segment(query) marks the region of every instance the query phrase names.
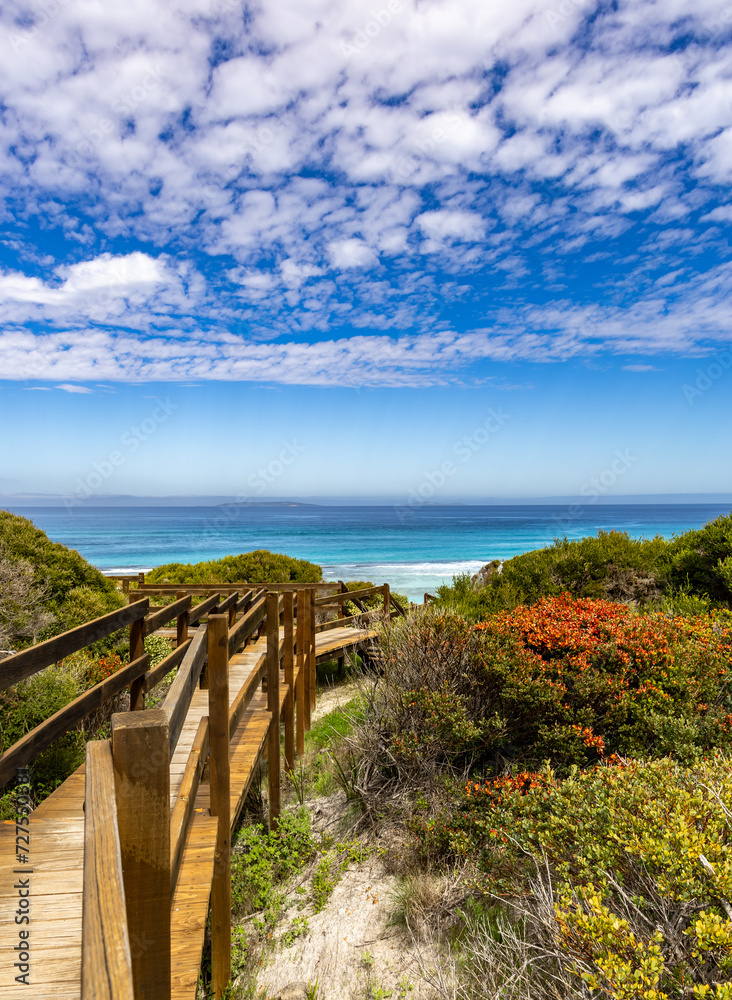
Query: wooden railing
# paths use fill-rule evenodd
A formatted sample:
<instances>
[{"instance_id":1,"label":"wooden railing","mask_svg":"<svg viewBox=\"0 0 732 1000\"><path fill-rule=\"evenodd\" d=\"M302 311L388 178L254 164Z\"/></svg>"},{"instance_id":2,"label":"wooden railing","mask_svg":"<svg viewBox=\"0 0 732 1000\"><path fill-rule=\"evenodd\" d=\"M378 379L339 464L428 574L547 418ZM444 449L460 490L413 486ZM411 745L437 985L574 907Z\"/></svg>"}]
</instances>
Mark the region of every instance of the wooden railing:
<instances>
[{"instance_id":1,"label":"wooden railing","mask_svg":"<svg viewBox=\"0 0 732 1000\"><path fill-rule=\"evenodd\" d=\"M169 997L171 988L171 902L176 889L204 766L209 761L210 814L217 819L211 900L212 984L216 998L223 994L230 975L230 797L229 744L262 681L266 683L268 726L267 747L270 825L276 829L280 811L280 720L284 725L284 764L292 771L296 754L302 753L316 692L316 633L361 622L368 611L363 600L380 594L379 610L389 617L404 613L386 585L349 592L344 584L290 585L148 588L141 574L128 589L130 605L0 661L1 690L123 628L129 629L130 662L66 706L0 755L0 786L6 784L56 738L128 687L131 710L112 715L111 739L86 744L82 952L82 998L125 1000L144 996ZM208 715L200 720L172 809L170 799L170 763L193 697L199 687L208 689ZM267 645L230 707L228 660L264 631ZM151 670L143 639L175 623L174 650ZM145 695L176 667L178 671L159 709L145 709ZM174 601L162 608L150 608L150 598L161 593ZM337 619L316 624L316 615L336 612ZM348 600L360 610L355 616L343 613ZM131 933L147 947L130 948ZM280 698L280 667L286 692ZM317 597L319 588L332 592ZM205 599L193 606L194 595Z\"/></svg>"}]
</instances>

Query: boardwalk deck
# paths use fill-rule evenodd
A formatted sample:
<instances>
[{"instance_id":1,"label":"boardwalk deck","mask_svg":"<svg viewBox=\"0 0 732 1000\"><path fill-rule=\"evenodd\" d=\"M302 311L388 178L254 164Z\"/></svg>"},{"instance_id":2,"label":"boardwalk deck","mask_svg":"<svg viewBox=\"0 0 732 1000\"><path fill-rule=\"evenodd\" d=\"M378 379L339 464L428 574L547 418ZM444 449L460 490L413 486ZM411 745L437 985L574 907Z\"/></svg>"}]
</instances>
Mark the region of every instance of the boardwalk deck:
<instances>
[{"instance_id":1,"label":"boardwalk deck","mask_svg":"<svg viewBox=\"0 0 732 1000\"><path fill-rule=\"evenodd\" d=\"M15 826L8 822L0 825L0 910L4 930L0 944L0 1000L15 1000L32 995L33 1000L79 1000L81 993L81 953L85 770L83 765L32 813L30 865L18 864L15 857ZM196 810L183 853L179 881L171 904L172 1000L194 1000L202 950L213 867L216 820L208 815L209 787L202 782L197 793ZM242 688L249 683L253 695L230 742L232 828L236 823L272 723L265 696L258 683L252 684L252 675L262 671L267 646L264 637L232 657L229 663L230 708ZM204 690L195 691L170 767L170 789L172 810L201 716L208 715L208 693ZM30 941L30 988L14 981L16 954L12 949L19 941L13 915L18 906L17 879L31 878ZM375 637L373 630L344 627L316 634L316 660L340 656ZM280 715L289 690L280 676ZM16 874L15 869L29 868L33 874ZM131 937L131 948L142 946Z\"/></svg>"}]
</instances>

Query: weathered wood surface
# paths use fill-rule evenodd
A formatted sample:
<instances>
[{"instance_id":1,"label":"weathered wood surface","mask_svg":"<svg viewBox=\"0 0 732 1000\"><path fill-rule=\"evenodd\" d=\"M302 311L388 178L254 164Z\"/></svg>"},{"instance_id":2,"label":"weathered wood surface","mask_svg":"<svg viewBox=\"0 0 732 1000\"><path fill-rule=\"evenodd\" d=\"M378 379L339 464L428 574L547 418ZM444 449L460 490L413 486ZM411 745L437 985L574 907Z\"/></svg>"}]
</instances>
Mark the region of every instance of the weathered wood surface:
<instances>
[{"instance_id":1,"label":"weathered wood surface","mask_svg":"<svg viewBox=\"0 0 732 1000\"><path fill-rule=\"evenodd\" d=\"M33 867L44 874L44 883L34 883L37 923L36 969L44 973L28 996L45 1000L81 997L81 947L85 769L84 765L38 807L32 820L37 851ZM213 868L213 832L218 820L194 811L180 864L178 886L173 895L170 945L173 971L172 996L179 1000L193 1000L201 956L207 904ZM232 657L229 664L229 701L230 825L235 823L253 779L271 728L272 714L266 709L267 697L258 687L266 658L267 641L263 637ZM174 812L179 793L185 794L183 781L201 720L208 715L208 691L197 689L193 694L170 765L169 809ZM334 658L340 651L370 640L377 634L372 630L343 627L314 636L314 657ZM12 882L2 881L13 869L7 864L0 865L0 905L6 906L5 897L13 897ZM1 825L2 858L9 858L14 844L14 827ZM210 785L199 782L194 809L209 810ZM281 717L290 689L280 671L277 715ZM306 656L294 671L294 686L304 685ZM18 995L0 981L0 1000L15 1000ZM130 942L133 953L140 942L140 932L130 931ZM169 834L173 827L170 811L166 811L169 832L168 855L174 848ZM278 657L282 654L284 629L280 629ZM123 717L138 722L145 717L136 713ZM241 710L237 719L231 718L238 699ZM9 941L0 940L0 960ZM247 699L239 698L246 689Z\"/></svg>"},{"instance_id":2,"label":"weathered wood surface","mask_svg":"<svg viewBox=\"0 0 732 1000\"><path fill-rule=\"evenodd\" d=\"M266 613L266 602L263 595L244 614L229 632L228 649L230 659L242 647L246 640L252 636L263 620Z\"/></svg>"},{"instance_id":3,"label":"weathered wood surface","mask_svg":"<svg viewBox=\"0 0 732 1000\"><path fill-rule=\"evenodd\" d=\"M193 600L189 594L154 612L145 618L143 626L143 635L147 636L152 634L172 620L190 609Z\"/></svg>"},{"instance_id":4,"label":"weathered wood surface","mask_svg":"<svg viewBox=\"0 0 732 1000\"><path fill-rule=\"evenodd\" d=\"M149 608L149 600L146 598L125 607L7 657L0 662L0 691L15 684L44 668L99 640L145 617Z\"/></svg>"},{"instance_id":5,"label":"weathered wood surface","mask_svg":"<svg viewBox=\"0 0 732 1000\"><path fill-rule=\"evenodd\" d=\"M15 825L10 823L0 824L0 910L4 915L0 940L0 1000L19 1000L23 997L31 997L35 1000L79 1000L81 992L82 899L84 851L84 818L80 809L75 817L40 819L36 813L32 814L30 825L30 865L16 864L15 849ZM15 925L12 915L18 907L17 880L30 878L31 904L29 931L31 944L29 987L15 982L13 967L18 958L12 948L20 942L17 932L22 926ZM33 874L17 874L14 869L30 869Z\"/></svg>"},{"instance_id":6,"label":"weathered wood surface","mask_svg":"<svg viewBox=\"0 0 732 1000\"><path fill-rule=\"evenodd\" d=\"M218 822L216 818L197 812L194 816L189 830L180 868L180 877L173 896L171 910L171 957L172 961L171 1000L196 1000L198 983L214 865L214 859Z\"/></svg>"},{"instance_id":7,"label":"weathered wood surface","mask_svg":"<svg viewBox=\"0 0 732 1000\"><path fill-rule=\"evenodd\" d=\"M132 968L136 996L155 998L169 997L171 976L170 897L169 734L166 714L159 709L142 712L118 713L112 716L112 740L118 823L128 927L132 946ZM136 935L146 944L136 949L132 936Z\"/></svg>"},{"instance_id":8,"label":"weathered wood surface","mask_svg":"<svg viewBox=\"0 0 732 1000\"><path fill-rule=\"evenodd\" d=\"M207 629L203 626L197 630L188 649L178 672L161 707L168 721L171 757L174 751L194 693L198 688L199 680L207 653Z\"/></svg>"},{"instance_id":9,"label":"weathered wood surface","mask_svg":"<svg viewBox=\"0 0 732 1000\"><path fill-rule=\"evenodd\" d=\"M134 1000L131 953L127 923L118 916L125 911L125 903L120 844L118 832L113 764L110 741L90 741L86 748L86 778L82 920L82 1000Z\"/></svg>"},{"instance_id":10,"label":"weathered wood surface","mask_svg":"<svg viewBox=\"0 0 732 1000\"><path fill-rule=\"evenodd\" d=\"M171 816L171 893L176 889L183 851L195 805L197 793L209 750L209 722L206 715L200 721L183 775Z\"/></svg>"},{"instance_id":11,"label":"weathered wood surface","mask_svg":"<svg viewBox=\"0 0 732 1000\"><path fill-rule=\"evenodd\" d=\"M149 656L144 654L74 700L23 737L0 756L0 788L13 779L19 767L27 765L40 753L47 748L60 736L64 734L74 725L126 687L144 675L149 666Z\"/></svg>"},{"instance_id":12,"label":"weathered wood surface","mask_svg":"<svg viewBox=\"0 0 732 1000\"><path fill-rule=\"evenodd\" d=\"M154 668L146 673L144 680L144 688L145 692L149 692L166 677L169 672L177 667L183 661L192 639L186 639L182 644L177 646L170 654Z\"/></svg>"},{"instance_id":13,"label":"weathered wood surface","mask_svg":"<svg viewBox=\"0 0 732 1000\"><path fill-rule=\"evenodd\" d=\"M189 625L192 626L196 624L216 606L221 595L217 592L206 599L189 611ZM208 588L207 593L210 593L211 588Z\"/></svg>"},{"instance_id":14,"label":"weathered wood surface","mask_svg":"<svg viewBox=\"0 0 732 1000\"><path fill-rule=\"evenodd\" d=\"M212 942L211 979L215 1000L222 996L230 979L231 965L231 879L230 774L228 636L228 615L216 615L209 617L208 628L210 772L210 813L218 819L213 881L211 887L211 938Z\"/></svg>"},{"instance_id":15,"label":"weathered wood surface","mask_svg":"<svg viewBox=\"0 0 732 1000\"><path fill-rule=\"evenodd\" d=\"M384 592L384 585L380 585L349 592L345 593L338 591L339 604L341 601L341 593L342 595L342 600L352 600L361 598ZM320 597L315 599L316 607L333 603L333 594L328 596Z\"/></svg>"}]
</instances>

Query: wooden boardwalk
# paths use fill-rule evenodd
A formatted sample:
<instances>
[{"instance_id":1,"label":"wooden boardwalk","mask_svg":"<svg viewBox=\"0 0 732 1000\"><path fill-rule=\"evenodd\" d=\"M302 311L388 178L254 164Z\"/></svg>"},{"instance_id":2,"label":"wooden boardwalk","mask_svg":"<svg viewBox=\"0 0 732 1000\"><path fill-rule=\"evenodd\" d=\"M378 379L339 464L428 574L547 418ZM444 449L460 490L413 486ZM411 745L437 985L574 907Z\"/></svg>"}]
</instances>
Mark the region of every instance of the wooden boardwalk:
<instances>
[{"instance_id":1,"label":"wooden boardwalk","mask_svg":"<svg viewBox=\"0 0 732 1000\"><path fill-rule=\"evenodd\" d=\"M81 998L82 930L82 896L84 869L84 828L85 766L81 767L34 811L31 817L29 864L19 864L15 854L15 824L0 824L0 1000ZM194 816L188 831L171 908L171 997L177 1000L195 1000L211 888L218 819L209 815L209 785L203 781L197 788ZM229 659L229 709L246 688L249 701L229 741L231 826L237 821L269 733L273 713L267 710L267 695L260 689L267 656L267 638L260 638ZM209 713L208 690L198 688L193 694L170 764L170 806L173 811L201 720ZM375 630L341 626L315 635L315 655L318 662L343 655L376 638ZM19 904L19 880L29 881L30 986L16 982L19 938L14 916ZM149 949L151 942L140 939L130 927L130 952ZM280 671L280 717L289 690Z\"/></svg>"}]
</instances>

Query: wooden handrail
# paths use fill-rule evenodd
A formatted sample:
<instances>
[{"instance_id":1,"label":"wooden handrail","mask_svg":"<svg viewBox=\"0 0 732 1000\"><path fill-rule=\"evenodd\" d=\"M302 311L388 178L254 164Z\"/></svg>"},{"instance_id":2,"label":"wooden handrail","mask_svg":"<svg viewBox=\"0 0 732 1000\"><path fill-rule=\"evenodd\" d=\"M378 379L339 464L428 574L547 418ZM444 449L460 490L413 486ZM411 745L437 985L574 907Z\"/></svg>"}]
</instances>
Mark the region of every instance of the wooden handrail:
<instances>
[{"instance_id":1,"label":"wooden handrail","mask_svg":"<svg viewBox=\"0 0 732 1000\"><path fill-rule=\"evenodd\" d=\"M205 715L200 721L186 765L171 816L171 832L170 836L171 858L171 900L175 892L184 846L194 809L197 792L209 749L209 718Z\"/></svg>"},{"instance_id":2,"label":"wooden handrail","mask_svg":"<svg viewBox=\"0 0 732 1000\"><path fill-rule=\"evenodd\" d=\"M161 707L168 722L170 742L170 756L172 756L178 741L192 697L197 688L202 669L207 656L207 626L200 626L192 640L177 675L171 686Z\"/></svg>"},{"instance_id":3,"label":"wooden handrail","mask_svg":"<svg viewBox=\"0 0 732 1000\"><path fill-rule=\"evenodd\" d=\"M364 612L359 614L338 619L316 625L315 632L318 634L322 632L352 625L361 622L364 616Z\"/></svg>"},{"instance_id":4,"label":"wooden handrail","mask_svg":"<svg viewBox=\"0 0 732 1000\"><path fill-rule=\"evenodd\" d=\"M0 756L0 787L6 784L15 776L17 768L28 765L40 753L47 748L60 736L98 707L145 674L149 666L149 654L144 654L74 700L29 732Z\"/></svg>"},{"instance_id":5,"label":"wooden handrail","mask_svg":"<svg viewBox=\"0 0 732 1000\"><path fill-rule=\"evenodd\" d=\"M351 600L373 595L379 593L383 593L384 585L379 586L375 586L354 591L350 591L346 593L338 592L339 599L341 598ZM336 595L326 595L326 596L314 599L316 607L329 603L333 603L333 597Z\"/></svg>"},{"instance_id":6,"label":"wooden handrail","mask_svg":"<svg viewBox=\"0 0 732 1000\"><path fill-rule=\"evenodd\" d=\"M217 591L191 610L189 614L189 625L192 626L200 621L200 619L206 615L214 609L218 603L220 595Z\"/></svg>"},{"instance_id":7,"label":"wooden handrail","mask_svg":"<svg viewBox=\"0 0 732 1000\"><path fill-rule=\"evenodd\" d=\"M147 598L119 609L12 655L0 661L0 691L15 684L42 669L101 639L106 637L145 617L149 609L149 600Z\"/></svg>"},{"instance_id":8,"label":"wooden handrail","mask_svg":"<svg viewBox=\"0 0 732 1000\"><path fill-rule=\"evenodd\" d=\"M143 635L147 636L155 632L174 618L176 618L190 608L192 603L192 597L188 595L162 608L145 618L143 626Z\"/></svg>"},{"instance_id":9,"label":"wooden handrail","mask_svg":"<svg viewBox=\"0 0 732 1000\"><path fill-rule=\"evenodd\" d=\"M158 684L162 681L167 674L178 666L183 660L193 638L187 640L173 651L155 667L146 673L144 677L144 692L149 692Z\"/></svg>"},{"instance_id":10,"label":"wooden handrail","mask_svg":"<svg viewBox=\"0 0 732 1000\"><path fill-rule=\"evenodd\" d=\"M86 747L83 892L82 903L82 973L81 1000L134 1000L131 953L127 921L116 803L114 771L110 741L90 741Z\"/></svg>"},{"instance_id":11,"label":"wooden handrail","mask_svg":"<svg viewBox=\"0 0 732 1000\"><path fill-rule=\"evenodd\" d=\"M261 624L266 615L266 599L264 594L243 616L229 631L229 657L233 656L241 647L247 639L251 637Z\"/></svg>"}]
</instances>

